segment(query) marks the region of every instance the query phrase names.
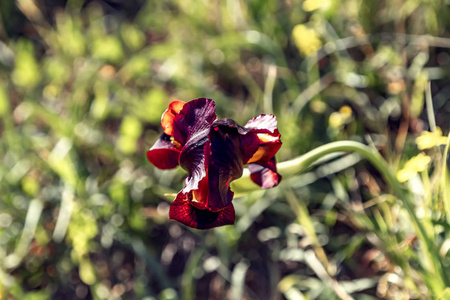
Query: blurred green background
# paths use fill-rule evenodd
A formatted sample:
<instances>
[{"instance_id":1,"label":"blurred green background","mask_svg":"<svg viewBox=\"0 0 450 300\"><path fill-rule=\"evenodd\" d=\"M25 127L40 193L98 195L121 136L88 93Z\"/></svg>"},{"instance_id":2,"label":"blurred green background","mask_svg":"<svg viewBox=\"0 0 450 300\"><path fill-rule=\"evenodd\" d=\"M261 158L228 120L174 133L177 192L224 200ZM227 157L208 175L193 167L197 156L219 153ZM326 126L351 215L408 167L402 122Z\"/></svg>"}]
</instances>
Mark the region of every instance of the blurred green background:
<instances>
[{"instance_id":1,"label":"blurred green background","mask_svg":"<svg viewBox=\"0 0 450 300\"><path fill-rule=\"evenodd\" d=\"M450 10L448 1L395 0L391 1L335 0L214 0L210 1L178 0L164 1L146 0L0 0L0 299L365 299L447 299L450 295L446 274L450 274L450 227L444 213L443 190L439 188L443 147L425 151L432 159L429 169L406 183L414 194L417 215L433 240L444 273L435 274L402 204L390 192L377 171L356 154L342 155L327 159L305 173L284 179L278 188L239 195L234 201L237 224L207 231L194 230L167 219L171 198L163 195L181 190L185 174L181 168L162 172L147 162L145 154L161 133L160 117L170 101L206 97L215 99L219 118L229 117L241 124L261 113L273 113L277 116L283 144L276 158L283 162L328 142L350 139L377 147L395 172L419 152L414 140L423 130L430 130L430 115L446 136L450 126L450 51ZM427 90L431 101L425 106Z\"/></svg>"}]
</instances>

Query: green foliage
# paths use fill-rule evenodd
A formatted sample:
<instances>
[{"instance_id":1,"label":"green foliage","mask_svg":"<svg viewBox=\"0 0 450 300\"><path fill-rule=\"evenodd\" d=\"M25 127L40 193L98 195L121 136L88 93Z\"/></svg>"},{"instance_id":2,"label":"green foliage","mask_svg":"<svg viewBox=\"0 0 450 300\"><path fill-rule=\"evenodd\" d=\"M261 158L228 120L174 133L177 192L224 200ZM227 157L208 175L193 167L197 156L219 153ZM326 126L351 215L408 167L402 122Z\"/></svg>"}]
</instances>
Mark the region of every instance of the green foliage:
<instances>
[{"instance_id":1,"label":"green foliage","mask_svg":"<svg viewBox=\"0 0 450 300\"><path fill-rule=\"evenodd\" d=\"M449 114L448 67L450 63L449 40L443 37L450 27L448 6L440 1L293 0L289 1L115 1L55 1L36 6L34 1L0 0L0 299L251 299L444 299L449 295L450 261L450 204L448 150ZM218 117L231 117L242 124L259 113L275 113L284 143L276 159L281 163L332 141L351 140L366 143L380 152L389 166L381 170L356 154L326 156L299 174L292 170L275 190L256 190L248 179L235 183L236 225L205 231L191 230L167 219L172 195L183 187L184 170L161 171L147 163L145 152L161 134L160 116L172 99L188 100L208 96L216 101ZM385 175L407 170L401 192L390 187ZM411 158L425 156L427 164L419 169Z\"/></svg>"}]
</instances>

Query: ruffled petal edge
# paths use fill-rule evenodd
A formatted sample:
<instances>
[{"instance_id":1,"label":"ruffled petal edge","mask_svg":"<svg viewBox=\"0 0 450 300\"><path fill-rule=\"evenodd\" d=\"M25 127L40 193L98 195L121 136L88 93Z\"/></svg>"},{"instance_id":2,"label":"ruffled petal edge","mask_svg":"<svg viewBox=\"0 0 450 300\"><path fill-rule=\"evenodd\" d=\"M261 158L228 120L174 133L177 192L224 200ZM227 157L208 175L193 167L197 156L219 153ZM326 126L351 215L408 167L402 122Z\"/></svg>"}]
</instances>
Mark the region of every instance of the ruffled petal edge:
<instances>
[{"instance_id":1,"label":"ruffled petal edge","mask_svg":"<svg viewBox=\"0 0 450 300\"><path fill-rule=\"evenodd\" d=\"M250 177L252 181L259 185L265 189L272 188L276 186L281 182L282 176L277 173L276 162L275 157L274 157L265 164L252 163L248 165L248 168L251 173Z\"/></svg>"},{"instance_id":2,"label":"ruffled petal edge","mask_svg":"<svg viewBox=\"0 0 450 300\"><path fill-rule=\"evenodd\" d=\"M235 211L233 205L231 204L219 211L213 212L207 209L200 209L192 205L184 193L180 192L170 207L169 214L169 218L177 221L187 226L198 229L209 229L222 226L235 224Z\"/></svg>"}]
</instances>

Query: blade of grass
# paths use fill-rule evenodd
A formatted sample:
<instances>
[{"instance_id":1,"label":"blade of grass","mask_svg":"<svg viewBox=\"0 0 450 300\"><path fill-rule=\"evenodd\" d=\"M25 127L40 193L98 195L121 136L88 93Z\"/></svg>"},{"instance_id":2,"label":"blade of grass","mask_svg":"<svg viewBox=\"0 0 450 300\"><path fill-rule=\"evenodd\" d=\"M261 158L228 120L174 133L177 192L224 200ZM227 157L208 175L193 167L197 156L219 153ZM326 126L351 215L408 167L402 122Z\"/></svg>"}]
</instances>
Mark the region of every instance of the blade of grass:
<instances>
[{"instance_id":1,"label":"blade of grass","mask_svg":"<svg viewBox=\"0 0 450 300\"><path fill-rule=\"evenodd\" d=\"M269 65L268 68L267 73L267 77L264 88L264 111L269 114L273 114L273 91L275 84L277 76L277 69L276 65Z\"/></svg>"},{"instance_id":2,"label":"blade of grass","mask_svg":"<svg viewBox=\"0 0 450 300\"><path fill-rule=\"evenodd\" d=\"M450 174L449 167L450 167L447 162L448 158L449 151L450 145L450 133L449 133L446 147L443 155L442 170L441 185L442 195L446 217L447 220L450 224Z\"/></svg>"},{"instance_id":3,"label":"blade of grass","mask_svg":"<svg viewBox=\"0 0 450 300\"><path fill-rule=\"evenodd\" d=\"M426 92L425 90L426 96L425 98L426 102L426 109L427 113L428 121L430 125L430 128L432 132L436 132L436 124L433 107L431 89L431 85L429 81L428 82L426 86Z\"/></svg>"},{"instance_id":4,"label":"blade of grass","mask_svg":"<svg viewBox=\"0 0 450 300\"><path fill-rule=\"evenodd\" d=\"M311 250L307 250L305 253L305 261L308 266L312 269L319 278L330 286L334 291L339 298L345 300L349 300L353 299L337 281L329 275L320 262L318 258L315 253Z\"/></svg>"},{"instance_id":5,"label":"blade of grass","mask_svg":"<svg viewBox=\"0 0 450 300\"><path fill-rule=\"evenodd\" d=\"M204 246L192 252L187 263L183 273L181 287L181 294L183 299L190 300L195 299L196 288L195 282L195 278L194 276L196 267L200 264L201 259L205 253L206 250Z\"/></svg>"},{"instance_id":6,"label":"blade of grass","mask_svg":"<svg viewBox=\"0 0 450 300\"><path fill-rule=\"evenodd\" d=\"M21 262L25 256L28 252L29 246L34 236L37 226L39 220L42 213L43 208L43 204L42 200L38 199L34 199L30 202L25 221L24 228L23 228L21 237L14 252L6 257L4 261L4 266L8 269L12 269L17 267Z\"/></svg>"},{"instance_id":7,"label":"blade of grass","mask_svg":"<svg viewBox=\"0 0 450 300\"><path fill-rule=\"evenodd\" d=\"M283 295L289 300L301 300L305 299L305 298L302 292L294 286L303 281L299 276L293 275L287 275L279 282L278 287L278 288Z\"/></svg>"},{"instance_id":8,"label":"blade of grass","mask_svg":"<svg viewBox=\"0 0 450 300\"><path fill-rule=\"evenodd\" d=\"M249 263L244 259L243 259L235 266L231 276L231 294L230 299L233 300L238 300L243 298L245 286L245 278L249 267Z\"/></svg>"},{"instance_id":9,"label":"blade of grass","mask_svg":"<svg viewBox=\"0 0 450 300\"><path fill-rule=\"evenodd\" d=\"M54 241L58 243L62 241L66 233L72 213L73 207L74 192L73 188L67 185L62 195L61 205L59 213L53 234Z\"/></svg>"},{"instance_id":10,"label":"blade of grass","mask_svg":"<svg viewBox=\"0 0 450 300\"><path fill-rule=\"evenodd\" d=\"M305 204L299 199L296 196L292 190L288 190L286 194L286 198L293 210L297 217L298 222L304 229L308 238L309 238L315 252L319 260L324 267L328 273L333 273L327 257L324 250L320 245L319 241L314 228L313 222Z\"/></svg>"}]
</instances>

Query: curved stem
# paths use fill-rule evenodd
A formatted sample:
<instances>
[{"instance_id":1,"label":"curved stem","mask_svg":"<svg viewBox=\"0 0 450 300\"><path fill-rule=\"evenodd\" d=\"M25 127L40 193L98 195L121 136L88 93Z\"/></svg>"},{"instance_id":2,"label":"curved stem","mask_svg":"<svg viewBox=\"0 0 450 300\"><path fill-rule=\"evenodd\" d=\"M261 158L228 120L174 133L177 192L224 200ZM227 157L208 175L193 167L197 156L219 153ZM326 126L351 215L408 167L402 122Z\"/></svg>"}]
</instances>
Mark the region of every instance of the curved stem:
<instances>
[{"instance_id":1,"label":"curved stem","mask_svg":"<svg viewBox=\"0 0 450 300\"><path fill-rule=\"evenodd\" d=\"M379 153L366 145L358 142L350 141L339 141L320 146L298 157L288 161L282 162L277 164L278 173L285 177L289 177L302 172L318 160L324 157L325 155L337 152L355 152L361 155L371 162L380 172L384 178L391 186L397 195L401 192L401 186L400 184L390 170L388 165ZM249 179L250 173L247 168L245 169L242 177L233 182L232 183L232 190L238 192L246 192L260 188L256 184L248 184L252 181Z\"/></svg>"},{"instance_id":2,"label":"curved stem","mask_svg":"<svg viewBox=\"0 0 450 300\"><path fill-rule=\"evenodd\" d=\"M302 172L309 167L315 162L324 157L325 155L337 152L356 152L368 160L379 172L392 189L394 194L401 200L408 213L415 228L419 239L423 241L427 249L426 253L428 261L434 266L433 270L446 284L449 281L445 269L438 258L439 254L434 244L415 213L413 202L410 193L402 188L402 186L395 176L387 163L381 155L377 151L362 143L351 141L339 141L323 145L312 150L303 155L288 161L277 164L278 172L285 177L289 177ZM232 183L232 190L238 193L244 193L260 188L250 180L250 172L246 168L242 177Z\"/></svg>"},{"instance_id":3,"label":"curved stem","mask_svg":"<svg viewBox=\"0 0 450 300\"><path fill-rule=\"evenodd\" d=\"M321 146L310 151L303 155L292 160L280 163L278 166L280 174L286 176L290 176L303 171L309 167L315 162L326 155L337 152L352 152L360 154L376 167L383 177L394 190L394 192L400 192L401 188L400 184L390 170L389 167L383 158L379 153L368 146L358 142L350 141L341 141L337 142L334 142Z\"/></svg>"}]
</instances>

